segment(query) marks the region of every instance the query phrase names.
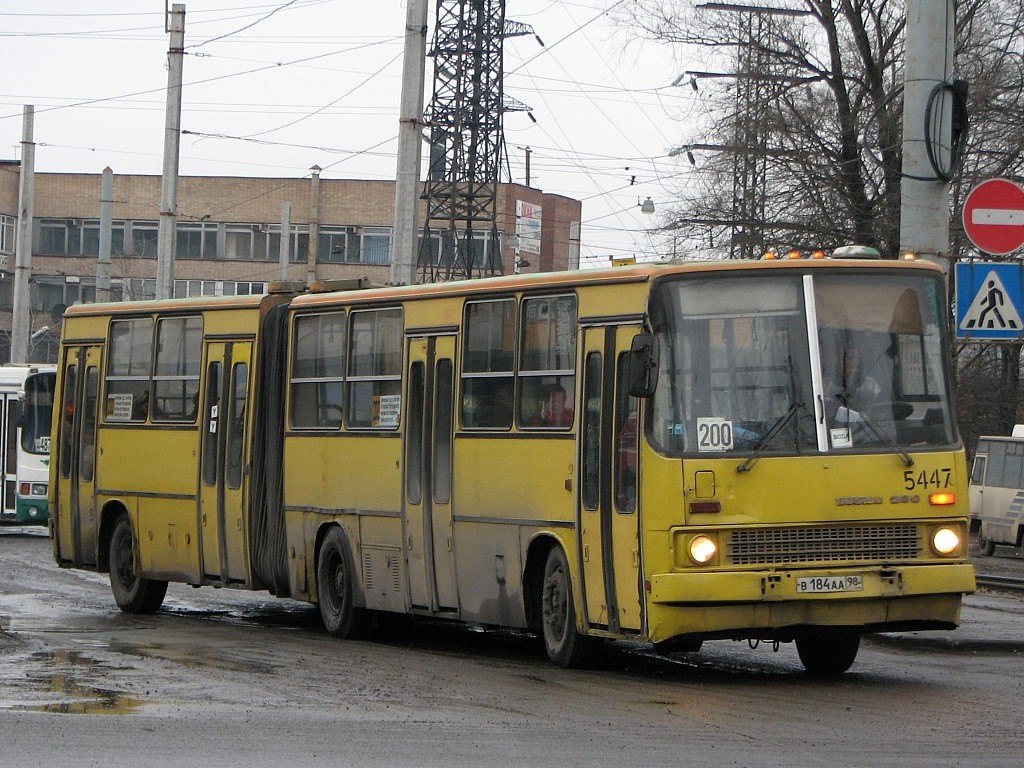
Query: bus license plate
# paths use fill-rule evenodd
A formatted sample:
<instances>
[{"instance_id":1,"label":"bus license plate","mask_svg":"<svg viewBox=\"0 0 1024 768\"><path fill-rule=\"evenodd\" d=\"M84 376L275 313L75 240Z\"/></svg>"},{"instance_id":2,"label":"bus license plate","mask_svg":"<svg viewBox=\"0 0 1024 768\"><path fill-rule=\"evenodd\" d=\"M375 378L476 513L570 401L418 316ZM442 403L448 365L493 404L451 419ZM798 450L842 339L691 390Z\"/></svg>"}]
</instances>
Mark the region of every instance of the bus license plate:
<instances>
[{"instance_id":1,"label":"bus license plate","mask_svg":"<svg viewBox=\"0 0 1024 768\"><path fill-rule=\"evenodd\" d=\"M830 593L860 591L864 590L862 576L856 575L848 575L846 576L829 576L797 577L796 582L796 593Z\"/></svg>"}]
</instances>

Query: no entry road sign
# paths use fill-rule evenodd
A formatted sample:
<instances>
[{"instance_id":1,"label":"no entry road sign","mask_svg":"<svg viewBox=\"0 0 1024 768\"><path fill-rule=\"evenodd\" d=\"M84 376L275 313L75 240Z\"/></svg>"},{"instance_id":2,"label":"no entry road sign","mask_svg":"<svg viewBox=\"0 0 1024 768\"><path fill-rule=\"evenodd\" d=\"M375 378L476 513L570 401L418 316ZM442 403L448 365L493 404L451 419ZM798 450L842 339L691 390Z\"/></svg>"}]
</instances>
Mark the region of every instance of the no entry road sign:
<instances>
[{"instance_id":1,"label":"no entry road sign","mask_svg":"<svg viewBox=\"0 0 1024 768\"><path fill-rule=\"evenodd\" d=\"M965 231L970 240L980 250L991 255L1005 255L1024 245L1024 188L1010 180L998 178L983 182L972 189L965 200L962 217Z\"/></svg>"}]
</instances>

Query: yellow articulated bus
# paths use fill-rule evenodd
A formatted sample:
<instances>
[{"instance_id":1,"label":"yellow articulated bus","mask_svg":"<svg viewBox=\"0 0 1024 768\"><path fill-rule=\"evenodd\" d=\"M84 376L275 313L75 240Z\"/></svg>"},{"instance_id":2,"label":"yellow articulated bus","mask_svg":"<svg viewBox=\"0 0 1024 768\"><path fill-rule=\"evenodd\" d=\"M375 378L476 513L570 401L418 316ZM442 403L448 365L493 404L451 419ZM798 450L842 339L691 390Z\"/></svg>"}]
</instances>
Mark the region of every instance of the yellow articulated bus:
<instances>
[{"instance_id":1,"label":"yellow articulated bus","mask_svg":"<svg viewBox=\"0 0 1024 768\"><path fill-rule=\"evenodd\" d=\"M266 296L74 306L65 315L55 413L51 489L53 548L60 565L108 572L117 604L128 613L157 611L169 581L260 590L317 604L327 632L343 637L355 633L377 610L536 630L556 664L578 666L601 638L646 641L666 650L692 650L710 638L794 642L807 670L830 675L850 668L864 632L957 627L962 596L975 588L967 556L967 471L949 394L945 282L930 264L845 259L650 265L389 288L317 284L299 293L282 284Z\"/></svg>"}]
</instances>

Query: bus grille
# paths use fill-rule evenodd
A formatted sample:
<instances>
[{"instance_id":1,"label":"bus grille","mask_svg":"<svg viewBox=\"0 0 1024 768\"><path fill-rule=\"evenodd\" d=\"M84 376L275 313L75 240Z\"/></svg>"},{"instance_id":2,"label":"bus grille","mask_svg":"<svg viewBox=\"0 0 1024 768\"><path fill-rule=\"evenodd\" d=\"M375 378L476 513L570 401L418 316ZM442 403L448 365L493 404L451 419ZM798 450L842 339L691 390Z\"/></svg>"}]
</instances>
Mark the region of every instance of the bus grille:
<instances>
[{"instance_id":1,"label":"bus grille","mask_svg":"<svg viewBox=\"0 0 1024 768\"><path fill-rule=\"evenodd\" d=\"M916 525L903 525L874 525L831 527L803 527L769 528L736 530L731 533L731 542L728 552L730 563L737 565L858 561L896 561L918 558L921 552Z\"/></svg>"}]
</instances>

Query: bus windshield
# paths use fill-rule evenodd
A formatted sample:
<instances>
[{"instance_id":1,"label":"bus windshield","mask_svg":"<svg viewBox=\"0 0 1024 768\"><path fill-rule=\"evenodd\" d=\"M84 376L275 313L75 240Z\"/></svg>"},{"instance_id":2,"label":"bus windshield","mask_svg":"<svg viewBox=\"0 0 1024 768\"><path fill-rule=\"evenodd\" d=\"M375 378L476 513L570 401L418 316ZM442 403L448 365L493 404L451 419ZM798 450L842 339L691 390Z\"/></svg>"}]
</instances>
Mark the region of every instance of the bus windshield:
<instances>
[{"instance_id":1,"label":"bus windshield","mask_svg":"<svg viewBox=\"0 0 1024 768\"><path fill-rule=\"evenodd\" d=\"M50 436L55 380L55 374L51 372L32 375L25 380L25 394L21 435L21 446L25 452L35 454L48 454L50 450Z\"/></svg>"},{"instance_id":2,"label":"bus windshield","mask_svg":"<svg viewBox=\"0 0 1024 768\"><path fill-rule=\"evenodd\" d=\"M943 373L941 282L925 276L835 274L813 275L790 274L682 279L663 282L652 297L651 316L658 340L660 363L651 424L651 440L666 454L796 454L821 452L898 451L951 446L955 441L947 382Z\"/></svg>"}]
</instances>

